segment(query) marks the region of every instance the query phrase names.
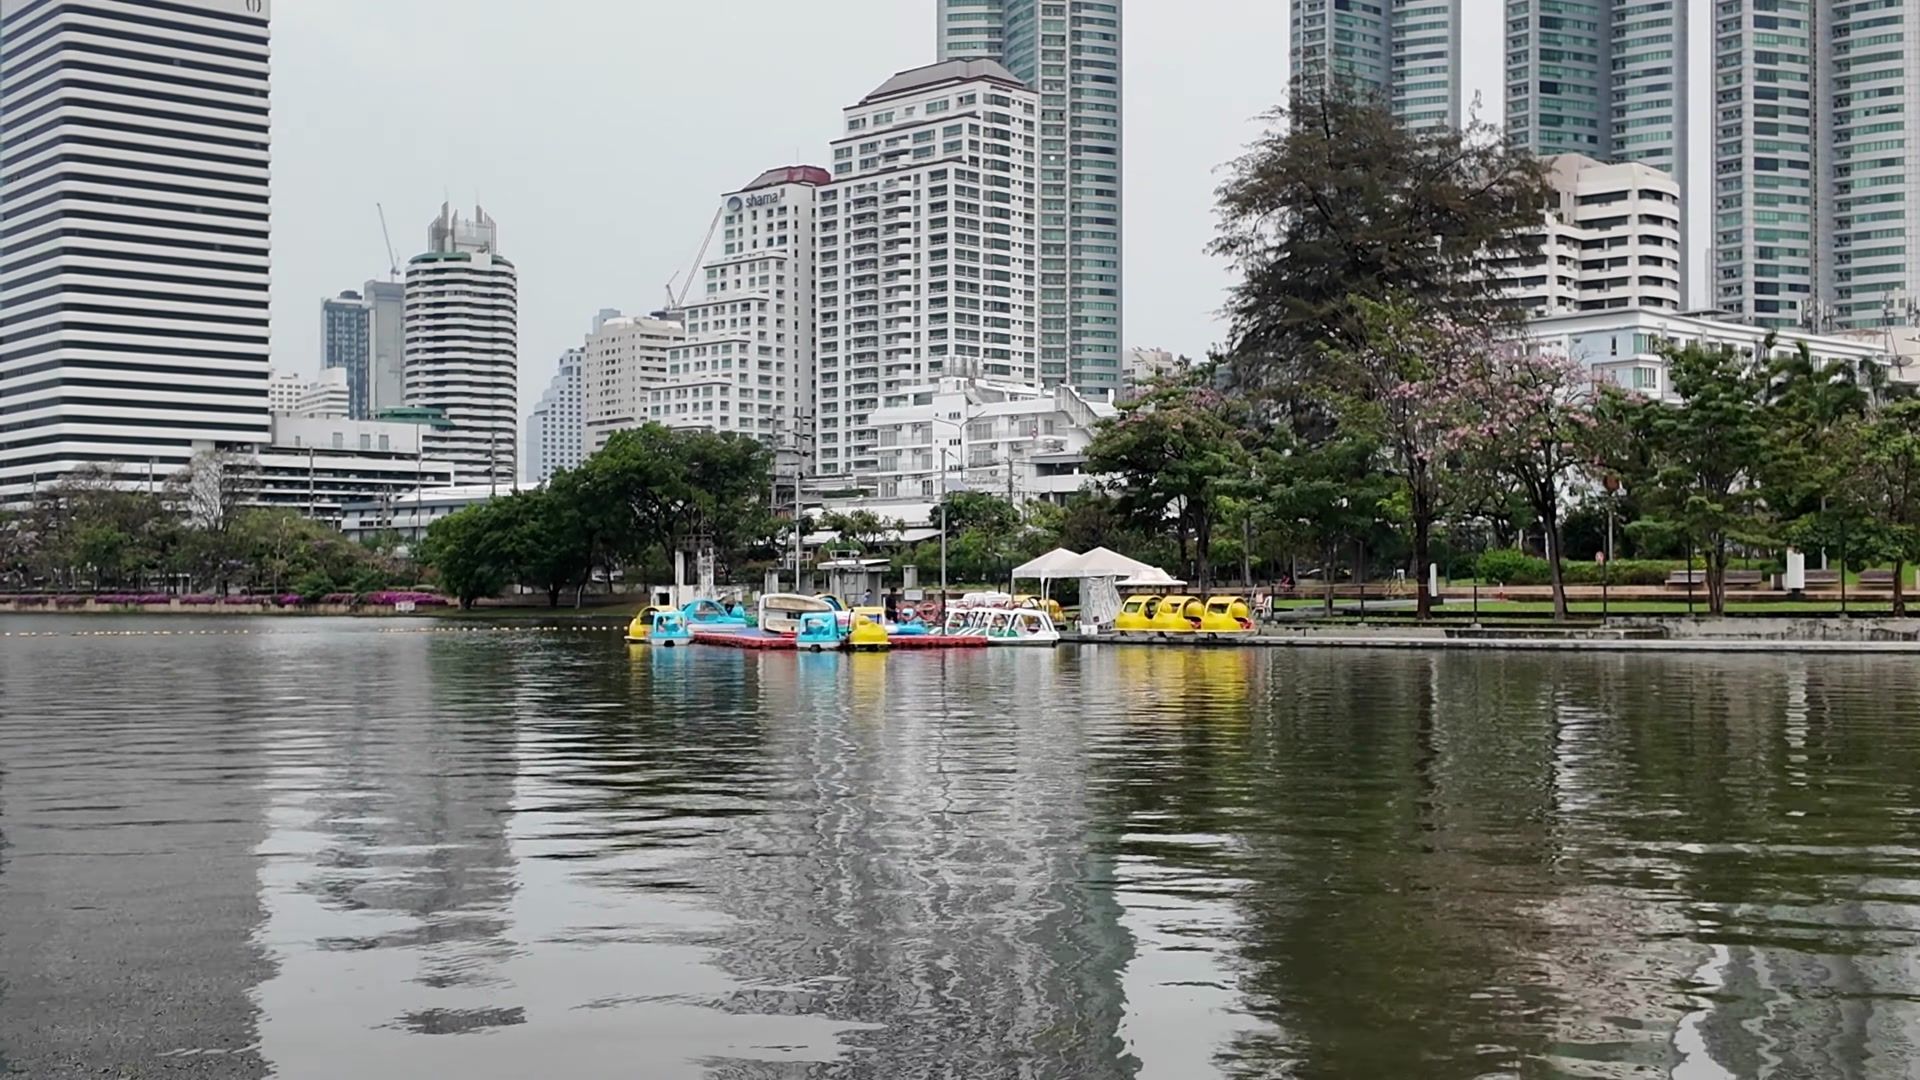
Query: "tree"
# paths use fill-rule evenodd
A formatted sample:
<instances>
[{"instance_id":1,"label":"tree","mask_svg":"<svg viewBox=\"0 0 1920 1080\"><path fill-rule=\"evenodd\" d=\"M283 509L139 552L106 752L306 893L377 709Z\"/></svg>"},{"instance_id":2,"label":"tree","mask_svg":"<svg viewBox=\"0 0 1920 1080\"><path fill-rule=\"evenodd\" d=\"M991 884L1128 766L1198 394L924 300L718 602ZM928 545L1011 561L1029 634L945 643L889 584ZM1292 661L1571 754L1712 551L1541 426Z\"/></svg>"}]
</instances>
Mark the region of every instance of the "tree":
<instances>
[{"instance_id":1,"label":"tree","mask_svg":"<svg viewBox=\"0 0 1920 1080\"><path fill-rule=\"evenodd\" d=\"M944 498L945 518L949 531L960 532L976 528L991 531L1010 532L1019 528L1021 523L1020 509L1007 499L988 493L963 490L950 493Z\"/></svg>"},{"instance_id":2,"label":"tree","mask_svg":"<svg viewBox=\"0 0 1920 1080\"><path fill-rule=\"evenodd\" d=\"M651 549L667 554L710 542L719 553L731 555L762 542L776 531L766 501L772 454L755 439L735 433L679 432L654 423L614 434L605 447L581 466L596 500L620 507L618 539L623 555L642 560Z\"/></svg>"},{"instance_id":3,"label":"tree","mask_svg":"<svg viewBox=\"0 0 1920 1080\"><path fill-rule=\"evenodd\" d=\"M897 535L903 530L903 524L899 520L883 518L869 510L859 509L848 512L834 511L825 513L821 520L822 528L837 534L843 542L850 543L862 550L866 550L890 534Z\"/></svg>"},{"instance_id":4,"label":"tree","mask_svg":"<svg viewBox=\"0 0 1920 1080\"><path fill-rule=\"evenodd\" d=\"M1228 178L1217 191L1221 227L1212 250L1230 260L1242 277L1231 293L1230 372L1238 386L1282 394L1312 379L1326 348L1353 350L1365 347L1369 333L1352 300L1398 297L1464 324L1492 323L1511 310L1502 300L1496 275L1481 272L1489 262L1536 252L1549 193L1539 164L1489 126L1410 128L1397 120L1385 102L1349 87L1296 93L1290 108L1269 114L1269 131L1228 168Z\"/></svg>"},{"instance_id":5,"label":"tree","mask_svg":"<svg viewBox=\"0 0 1920 1080\"><path fill-rule=\"evenodd\" d=\"M1344 431L1314 444L1282 437L1286 445L1270 445L1259 457L1256 473L1257 511L1264 527L1282 536L1291 544L1318 553L1320 559L1326 613L1333 612L1333 567L1342 545L1367 535L1395 495L1395 480L1377 467L1381 452L1378 442Z\"/></svg>"},{"instance_id":6,"label":"tree","mask_svg":"<svg viewBox=\"0 0 1920 1080\"><path fill-rule=\"evenodd\" d=\"M1654 406L1637 415L1652 449L1652 526L1672 529L1701 550L1705 557L1709 610L1717 616L1725 611L1725 574L1734 543L1764 543L1767 508L1759 482L1770 444L1767 401L1768 373L1764 361L1728 348L1694 344L1667 350L1671 381L1681 402L1670 406Z\"/></svg>"},{"instance_id":7,"label":"tree","mask_svg":"<svg viewBox=\"0 0 1920 1080\"><path fill-rule=\"evenodd\" d=\"M1893 613L1897 618L1906 615L1905 581L1906 567L1920 561L1920 400L1906 399L1893 402L1863 421L1852 425L1843 439L1835 441L1846 465L1849 492L1873 523L1880 555L1893 561Z\"/></svg>"},{"instance_id":8,"label":"tree","mask_svg":"<svg viewBox=\"0 0 1920 1080\"><path fill-rule=\"evenodd\" d=\"M187 556L199 571L198 577L213 583L221 594L227 592L233 576L245 569L245 562L237 549L232 529L254 484L258 465L251 458L225 451L209 450L200 452L168 482L176 504L184 508L191 530L188 536Z\"/></svg>"},{"instance_id":9,"label":"tree","mask_svg":"<svg viewBox=\"0 0 1920 1080\"><path fill-rule=\"evenodd\" d=\"M1404 487L1406 521L1411 528L1413 569L1419 580L1415 613L1419 619L1430 618L1432 601L1425 574L1431 555L1433 527L1443 511L1444 460L1459 419L1463 382L1472 363L1490 344L1484 329L1457 322L1403 298L1382 302L1353 297L1361 337L1357 346L1328 352L1329 367L1321 379L1321 391L1342 429L1378 443Z\"/></svg>"},{"instance_id":10,"label":"tree","mask_svg":"<svg viewBox=\"0 0 1920 1080\"><path fill-rule=\"evenodd\" d=\"M436 521L430 526L423 548L423 559L436 570L442 587L457 600L463 610L471 610L478 599L498 594L514 577L510 555L503 542L506 532L499 508L494 501L469 507Z\"/></svg>"},{"instance_id":11,"label":"tree","mask_svg":"<svg viewBox=\"0 0 1920 1080\"><path fill-rule=\"evenodd\" d=\"M1523 341L1505 339L1468 358L1457 387L1455 426L1446 439L1463 456L1466 469L1503 477L1518 489L1545 537L1556 620L1568 617L1563 560L1562 502L1565 485L1590 457L1587 452L1595 428L1593 375L1581 364L1563 356L1542 352Z\"/></svg>"},{"instance_id":12,"label":"tree","mask_svg":"<svg viewBox=\"0 0 1920 1080\"><path fill-rule=\"evenodd\" d=\"M1162 383L1143 397L1122 405L1118 416L1102 424L1087 452L1089 472L1113 477L1118 513L1153 534L1173 524L1184 561L1191 540L1198 585L1203 593L1211 587L1211 547L1222 496L1249 482L1250 464L1242 404L1212 387L1208 373L1194 372Z\"/></svg>"},{"instance_id":13,"label":"tree","mask_svg":"<svg viewBox=\"0 0 1920 1080\"><path fill-rule=\"evenodd\" d=\"M558 608L561 593L569 588L580 589L592 566L591 544L581 535L585 517L570 499L549 489L520 492L489 504L501 561L513 580L546 593L550 607Z\"/></svg>"}]
</instances>

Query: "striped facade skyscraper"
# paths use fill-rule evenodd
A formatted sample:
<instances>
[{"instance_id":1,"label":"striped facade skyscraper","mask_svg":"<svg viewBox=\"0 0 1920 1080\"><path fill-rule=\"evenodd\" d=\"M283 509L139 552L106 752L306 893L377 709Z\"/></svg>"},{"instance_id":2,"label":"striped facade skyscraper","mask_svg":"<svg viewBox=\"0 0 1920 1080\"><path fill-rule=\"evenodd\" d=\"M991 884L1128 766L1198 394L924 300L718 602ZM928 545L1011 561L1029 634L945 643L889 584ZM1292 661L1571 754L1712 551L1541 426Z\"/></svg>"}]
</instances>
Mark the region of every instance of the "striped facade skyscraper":
<instances>
[{"instance_id":1,"label":"striped facade skyscraper","mask_svg":"<svg viewBox=\"0 0 1920 1080\"><path fill-rule=\"evenodd\" d=\"M429 250L408 260L405 285L405 403L408 407L441 409L450 426L426 434L424 444L427 455L453 462L460 482L512 484L518 472L517 272L514 264L499 254L497 225L481 208L469 219L445 205L429 229Z\"/></svg>"},{"instance_id":2,"label":"striped facade skyscraper","mask_svg":"<svg viewBox=\"0 0 1920 1080\"><path fill-rule=\"evenodd\" d=\"M269 0L91 0L83 5L47 0L0 0L0 502L24 499L38 486L81 467L100 466L140 478L175 473L202 449L252 450L269 441Z\"/></svg>"},{"instance_id":3,"label":"striped facade skyscraper","mask_svg":"<svg viewBox=\"0 0 1920 1080\"><path fill-rule=\"evenodd\" d=\"M995 59L1040 96L1040 128L1035 159L1039 213L1040 375L1046 385L1069 383L1092 398L1117 396L1122 380L1123 141L1122 132L1122 0L937 0L939 59Z\"/></svg>"}]
</instances>

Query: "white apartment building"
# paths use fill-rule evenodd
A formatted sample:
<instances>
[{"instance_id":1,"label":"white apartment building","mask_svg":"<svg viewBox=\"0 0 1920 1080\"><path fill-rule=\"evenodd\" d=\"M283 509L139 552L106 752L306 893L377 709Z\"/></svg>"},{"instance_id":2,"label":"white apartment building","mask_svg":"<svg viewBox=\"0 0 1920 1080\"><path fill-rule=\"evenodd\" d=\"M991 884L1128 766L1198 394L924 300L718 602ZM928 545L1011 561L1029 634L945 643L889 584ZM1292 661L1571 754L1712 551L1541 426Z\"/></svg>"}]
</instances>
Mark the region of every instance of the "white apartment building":
<instances>
[{"instance_id":1,"label":"white apartment building","mask_svg":"<svg viewBox=\"0 0 1920 1080\"><path fill-rule=\"evenodd\" d=\"M536 485L545 485L556 472L577 468L585 458L585 438L582 373L586 354L584 348L569 349L560 359L556 372L538 404L527 419L523 480Z\"/></svg>"},{"instance_id":2,"label":"white apartment building","mask_svg":"<svg viewBox=\"0 0 1920 1080\"><path fill-rule=\"evenodd\" d=\"M324 416L348 417L349 373L344 369L322 369L317 380L297 373L275 370L270 373L267 383L268 405L271 415L278 417Z\"/></svg>"},{"instance_id":3,"label":"white apartment building","mask_svg":"<svg viewBox=\"0 0 1920 1080\"><path fill-rule=\"evenodd\" d=\"M902 72L844 111L843 135L832 143L833 184L818 193L816 256L816 463L822 477L872 473L879 465L877 438L869 417L878 409L907 406L923 387L951 375L1038 384L1035 186L1037 96L997 62L978 59L947 61Z\"/></svg>"},{"instance_id":4,"label":"white apartment building","mask_svg":"<svg viewBox=\"0 0 1920 1080\"><path fill-rule=\"evenodd\" d=\"M748 433L774 447L812 422L814 378L813 271L815 198L832 177L823 168L791 166L767 171L740 190L721 196L721 249L694 283L701 290L681 306L686 339L669 349L664 377L649 393L646 417L670 427Z\"/></svg>"},{"instance_id":5,"label":"white apartment building","mask_svg":"<svg viewBox=\"0 0 1920 1080\"><path fill-rule=\"evenodd\" d=\"M498 253L498 231L494 220L478 207L470 220L445 205L429 227L428 250L408 261L405 290L405 405L442 410L452 426L427 435L427 454L453 460L463 480L490 477L502 483L512 483L518 462L517 273L513 264Z\"/></svg>"},{"instance_id":6,"label":"white apartment building","mask_svg":"<svg viewBox=\"0 0 1920 1080\"><path fill-rule=\"evenodd\" d=\"M1639 163L1605 164L1579 154L1563 154L1547 160L1548 178L1556 199L1537 238L1539 254L1505 262L1500 269L1511 295L1532 318L1637 307L1678 312L1684 281L1679 185L1667 173Z\"/></svg>"},{"instance_id":7,"label":"white apartment building","mask_svg":"<svg viewBox=\"0 0 1920 1080\"><path fill-rule=\"evenodd\" d=\"M327 418L345 418L353 415L351 407L351 371L343 368L328 368L321 371L317 380L307 383L299 398L295 412L303 416Z\"/></svg>"},{"instance_id":8,"label":"white apartment building","mask_svg":"<svg viewBox=\"0 0 1920 1080\"><path fill-rule=\"evenodd\" d=\"M1042 494L1029 479L1042 470L1042 459L1062 460L1084 452L1101 421L1116 414L1113 405L1089 401L1065 384L1046 389L1033 385L945 377L913 391L906 402L877 408L868 418L876 446L874 466L856 474L860 484L880 499L939 499L947 490L968 489L996 492L1022 500Z\"/></svg>"},{"instance_id":9,"label":"white apartment building","mask_svg":"<svg viewBox=\"0 0 1920 1080\"><path fill-rule=\"evenodd\" d=\"M0 0L0 325L0 399L7 403L0 435L0 503L27 497L34 486L86 465L175 472L208 445L248 450L268 441L270 0L171 0L165 5L119 0L75 4Z\"/></svg>"},{"instance_id":10,"label":"white apartment building","mask_svg":"<svg viewBox=\"0 0 1920 1080\"><path fill-rule=\"evenodd\" d=\"M1122 399L1137 397L1145 387L1158 380L1186 370L1189 365L1188 359L1163 348L1134 347L1127 350L1123 364Z\"/></svg>"},{"instance_id":11,"label":"white apartment building","mask_svg":"<svg viewBox=\"0 0 1920 1080\"><path fill-rule=\"evenodd\" d=\"M269 411L277 415L296 415L309 382L306 378L296 373L275 370L270 372L267 386Z\"/></svg>"},{"instance_id":12,"label":"white apartment building","mask_svg":"<svg viewBox=\"0 0 1920 1080\"><path fill-rule=\"evenodd\" d=\"M1593 370L1598 377L1625 388L1663 400L1676 400L1666 360L1658 351L1663 344L1725 346L1748 352L1761 348L1769 334L1778 334L1773 348L1776 355L1790 355L1804 341L1815 360L1887 361L1890 350L1885 336L1878 334L1844 335L1806 333L1789 329L1775 330L1703 316L1637 308L1558 315L1529 322L1527 336L1544 349L1575 359Z\"/></svg>"},{"instance_id":13,"label":"white apartment building","mask_svg":"<svg viewBox=\"0 0 1920 1080\"><path fill-rule=\"evenodd\" d=\"M687 337L683 322L657 317L615 316L604 319L585 341L582 378L585 449L588 454L600 451L613 433L642 425L651 419L651 393L666 381L670 352Z\"/></svg>"}]
</instances>

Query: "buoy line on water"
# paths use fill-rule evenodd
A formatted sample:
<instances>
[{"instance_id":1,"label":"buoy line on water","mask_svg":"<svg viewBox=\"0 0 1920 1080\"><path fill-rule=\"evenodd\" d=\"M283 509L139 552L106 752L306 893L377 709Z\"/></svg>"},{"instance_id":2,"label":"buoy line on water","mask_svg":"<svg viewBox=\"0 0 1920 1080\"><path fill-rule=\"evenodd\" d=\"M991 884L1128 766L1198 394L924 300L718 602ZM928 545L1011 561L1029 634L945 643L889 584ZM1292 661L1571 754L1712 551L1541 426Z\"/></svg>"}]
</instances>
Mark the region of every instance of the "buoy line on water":
<instances>
[{"instance_id":1,"label":"buoy line on water","mask_svg":"<svg viewBox=\"0 0 1920 1080\"><path fill-rule=\"evenodd\" d=\"M48 631L0 631L0 638L55 638L245 636L262 633L251 628L234 629L150 630L70 630ZM624 633L625 627L589 627L554 625L529 626L381 628L376 632L384 634L420 634L547 633L571 632L582 633ZM294 631L294 635L316 631Z\"/></svg>"}]
</instances>

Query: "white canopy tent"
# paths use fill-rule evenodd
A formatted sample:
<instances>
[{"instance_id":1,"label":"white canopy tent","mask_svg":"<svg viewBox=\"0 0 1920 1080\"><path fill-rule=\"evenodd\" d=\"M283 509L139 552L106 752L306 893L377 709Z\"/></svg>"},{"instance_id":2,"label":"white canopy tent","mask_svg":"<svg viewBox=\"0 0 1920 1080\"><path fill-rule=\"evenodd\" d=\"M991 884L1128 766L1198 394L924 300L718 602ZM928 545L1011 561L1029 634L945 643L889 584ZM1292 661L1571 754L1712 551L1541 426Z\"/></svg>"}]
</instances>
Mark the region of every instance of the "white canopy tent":
<instances>
[{"instance_id":1,"label":"white canopy tent","mask_svg":"<svg viewBox=\"0 0 1920 1080\"><path fill-rule=\"evenodd\" d=\"M1014 579L1038 579L1044 582L1064 577L1078 577L1072 570L1083 556L1064 548L1058 548L1020 566L1015 568L1012 573Z\"/></svg>"},{"instance_id":2,"label":"white canopy tent","mask_svg":"<svg viewBox=\"0 0 1920 1080\"><path fill-rule=\"evenodd\" d=\"M1069 572L1061 575L1079 578L1083 581L1081 599L1081 621L1084 627L1110 627L1120 612L1121 602L1116 585L1117 581L1145 575L1166 576L1164 571L1101 547L1081 555Z\"/></svg>"},{"instance_id":3,"label":"white canopy tent","mask_svg":"<svg viewBox=\"0 0 1920 1080\"><path fill-rule=\"evenodd\" d=\"M1069 573L1062 573L1062 577L1122 579L1145 573L1164 573L1151 565L1123 556L1104 547L1094 549L1079 557Z\"/></svg>"},{"instance_id":4,"label":"white canopy tent","mask_svg":"<svg viewBox=\"0 0 1920 1080\"><path fill-rule=\"evenodd\" d=\"M1185 581L1173 578L1162 569L1149 567L1146 571L1133 575L1118 582L1121 587L1136 588L1157 588L1183 586L1187 584Z\"/></svg>"}]
</instances>

